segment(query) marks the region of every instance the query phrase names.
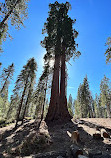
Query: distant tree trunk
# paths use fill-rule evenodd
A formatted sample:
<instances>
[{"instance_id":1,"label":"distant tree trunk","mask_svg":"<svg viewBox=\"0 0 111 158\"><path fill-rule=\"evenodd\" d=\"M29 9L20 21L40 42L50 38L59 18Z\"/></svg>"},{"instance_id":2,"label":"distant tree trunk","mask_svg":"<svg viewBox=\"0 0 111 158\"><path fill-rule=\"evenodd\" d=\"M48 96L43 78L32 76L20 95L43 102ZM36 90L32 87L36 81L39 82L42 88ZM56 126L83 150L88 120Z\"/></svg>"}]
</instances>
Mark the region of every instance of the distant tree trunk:
<instances>
[{"instance_id":1,"label":"distant tree trunk","mask_svg":"<svg viewBox=\"0 0 111 158\"><path fill-rule=\"evenodd\" d=\"M38 125L38 130L44 117L44 110L46 98L47 83L48 79L48 77L46 81L46 86L44 90L44 99L43 104L41 117L40 121Z\"/></svg>"},{"instance_id":2,"label":"distant tree trunk","mask_svg":"<svg viewBox=\"0 0 111 158\"><path fill-rule=\"evenodd\" d=\"M5 87L7 83L8 77L9 79L10 71L7 76L3 86L0 92L1 94L3 92Z\"/></svg>"},{"instance_id":3,"label":"distant tree trunk","mask_svg":"<svg viewBox=\"0 0 111 158\"><path fill-rule=\"evenodd\" d=\"M107 115L110 119L111 117L111 111L110 106L110 102L108 102L106 107L107 109Z\"/></svg>"},{"instance_id":4,"label":"distant tree trunk","mask_svg":"<svg viewBox=\"0 0 111 158\"><path fill-rule=\"evenodd\" d=\"M17 111L16 122L15 129L17 127L17 123L18 123L21 110L23 102L23 101L27 87L28 80L28 76L26 82L23 93L22 94L22 98L21 98L19 106Z\"/></svg>"},{"instance_id":5,"label":"distant tree trunk","mask_svg":"<svg viewBox=\"0 0 111 158\"><path fill-rule=\"evenodd\" d=\"M31 84L30 86L27 98L25 105L25 107L23 113L22 120L22 124L23 124L25 116L28 103L29 103L31 92L30 87L31 89Z\"/></svg>"},{"instance_id":6,"label":"distant tree trunk","mask_svg":"<svg viewBox=\"0 0 111 158\"><path fill-rule=\"evenodd\" d=\"M9 116L13 107L12 107L11 103L6 116L7 121L9 118Z\"/></svg>"},{"instance_id":7,"label":"distant tree trunk","mask_svg":"<svg viewBox=\"0 0 111 158\"><path fill-rule=\"evenodd\" d=\"M44 114L44 110L46 98L46 94L47 88L48 77L47 77L45 85L44 93L44 97L43 106L41 117L41 122L43 120Z\"/></svg>"},{"instance_id":8,"label":"distant tree trunk","mask_svg":"<svg viewBox=\"0 0 111 158\"><path fill-rule=\"evenodd\" d=\"M52 84L51 95L49 107L48 112L46 116L46 119L45 120L47 123L53 121L60 118L59 117L59 116L56 115L55 117L55 115L58 110L59 112L59 70L60 60L60 56L56 55L55 56L55 62L54 66L53 79Z\"/></svg>"},{"instance_id":9,"label":"distant tree trunk","mask_svg":"<svg viewBox=\"0 0 111 158\"><path fill-rule=\"evenodd\" d=\"M71 116L68 111L67 104L66 89L66 71L65 66L66 68L65 63L65 51L64 51L61 57L61 72L60 87L60 93L59 102L61 114L61 120L66 121L71 120Z\"/></svg>"}]
</instances>

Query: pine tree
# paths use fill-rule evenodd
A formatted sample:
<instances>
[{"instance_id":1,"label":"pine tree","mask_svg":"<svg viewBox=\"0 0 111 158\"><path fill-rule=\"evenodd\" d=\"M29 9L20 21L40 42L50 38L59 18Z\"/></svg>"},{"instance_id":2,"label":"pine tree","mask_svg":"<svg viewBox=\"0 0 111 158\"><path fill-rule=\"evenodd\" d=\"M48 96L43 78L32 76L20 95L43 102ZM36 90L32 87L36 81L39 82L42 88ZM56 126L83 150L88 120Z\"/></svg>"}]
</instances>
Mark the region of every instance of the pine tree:
<instances>
[{"instance_id":1,"label":"pine tree","mask_svg":"<svg viewBox=\"0 0 111 158\"><path fill-rule=\"evenodd\" d=\"M80 55L80 52L76 52L76 46L74 38L75 38L75 35L77 35L77 31L73 30L73 24L75 21L70 18L67 13L70 8L70 6L69 2L67 2L64 4L60 4L56 1L54 4L50 4L49 7L50 7L49 16L47 19L47 21L44 26L43 33L47 33L48 36L41 42L44 47L46 48L47 54L46 56L49 57L49 61L53 56L55 63L54 62L53 78L52 82L51 95L50 102L48 112L46 118L46 122L50 122L58 120L59 120L60 123L60 120L66 121L71 119L71 117L68 112L67 106L66 89L66 61L68 61L74 54L74 57L76 57ZM61 76L60 74L61 72ZM59 80L60 78L60 82Z\"/></svg>"},{"instance_id":2,"label":"pine tree","mask_svg":"<svg viewBox=\"0 0 111 158\"><path fill-rule=\"evenodd\" d=\"M44 112L44 119L46 117L48 110L49 106L49 102L47 97L46 102Z\"/></svg>"},{"instance_id":3,"label":"pine tree","mask_svg":"<svg viewBox=\"0 0 111 158\"><path fill-rule=\"evenodd\" d=\"M1 95L4 95L4 92L6 88L7 90L10 83L10 79L11 81L13 76L14 70L14 64L13 63L9 66L7 67L9 68L5 68L4 67L3 72L1 76L2 82L2 86L0 91Z\"/></svg>"},{"instance_id":4,"label":"pine tree","mask_svg":"<svg viewBox=\"0 0 111 158\"><path fill-rule=\"evenodd\" d=\"M5 41L7 36L11 37L8 31L9 29L10 23L13 27L14 25L16 29L20 29L21 25L23 25L24 20L26 19L28 14L27 15L28 11L28 4L29 0L5 0L5 2L0 3L0 46L2 45L2 42L4 39ZM2 50L2 48L0 47L1 52Z\"/></svg>"},{"instance_id":5,"label":"pine tree","mask_svg":"<svg viewBox=\"0 0 111 158\"><path fill-rule=\"evenodd\" d=\"M81 116L81 114L80 103L77 99L75 100L74 101L74 117L76 118L80 118Z\"/></svg>"},{"instance_id":6,"label":"pine tree","mask_svg":"<svg viewBox=\"0 0 111 158\"><path fill-rule=\"evenodd\" d=\"M111 38L110 36L107 40L106 44L108 47L105 53L106 57L106 63L111 63Z\"/></svg>"},{"instance_id":7,"label":"pine tree","mask_svg":"<svg viewBox=\"0 0 111 158\"><path fill-rule=\"evenodd\" d=\"M109 78L107 78L104 74L104 77L101 81L100 87L101 95L100 93L101 98L101 102L102 106L106 107L107 111L108 118L109 117L111 117L111 107L110 109L111 101L111 90Z\"/></svg>"},{"instance_id":8,"label":"pine tree","mask_svg":"<svg viewBox=\"0 0 111 158\"><path fill-rule=\"evenodd\" d=\"M20 89L15 86L14 91L13 89L13 93L10 98L10 104L7 112L6 119L9 120L10 120L10 122L16 119L15 118L15 117L17 109L17 105L19 104L20 100Z\"/></svg>"},{"instance_id":9,"label":"pine tree","mask_svg":"<svg viewBox=\"0 0 111 158\"><path fill-rule=\"evenodd\" d=\"M88 81L87 76L84 78L83 87L83 91L82 95L83 99L83 108L82 106L83 110L83 117L91 117L92 115L92 111L90 103L91 99L91 94L89 89L89 85Z\"/></svg>"},{"instance_id":10,"label":"pine tree","mask_svg":"<svg viewBox=\"0 0 111 158\"><path fill-rule=\"evenodd\" d=\"M73 117L73 104L72 95L70 93L68 102L67 107L68 105L68 110L71 116Z\"/></svg>"},{"instance_id":11,"label":"pine tree","mask_svg":"<svg viewBox=\"0 0 111 158\"><path fill-rule=\"evenodd\" d=\"M23 122L23 120L26 110L27 105L29 102L29 98L30 100L29 94L33 92L34 82L36 75L37 65L34 58L31 58L31 60L30 58L25 66L23 66L23 68L20 74L17 79L16 83L15 84L15 93L17 90L17 95L19 92L20 97L19 95L20 98L19 103L17 108L16 119L16 123L15 127L17 127L18 122L20 118L21 118ZM22 117L21 115L22 112Z\"/></svg>"},{"instance_id":12,"label":"pine tree","mask_svg":"<svg viewBox=\"0 0 111 158\"><path fill-rule=\"evenodd\" d=\"M38 125L38 129L39 128L41 123L44 118L45 103L46 101L46 93L48 85L48 78L50 74L50 69L49 62L45 62L44 66L44 70L42 74L39 79L38 85L36 89L34 97L35 99L34 98L34 102L36 105L36 109L35 113L36 121L39 117L40 121Z\"/></svg>"},{"instance_id":13,"label":"pine tree","mask_svg":"<svg viewBox=\"0 0 111 158\"><path fill-rule=\"evenodd\" d=\"M4 68L1 76L1 84L0 95L2 99L3 103L0 108L1 108L1 112L4 118L6 117L7 111L9 107L8 108L9 104L8 97L8 93L9 85L11 81L13 78L14 68L14 64L13 63L9 66L7 67L9 68Z\"/></svg>"},{"instance_id":14,"label":"pine tree","mask_svg":"<svg viewBox=\"0 0 111 158\"><path fill-rule=\"evenodd\" d=\"M84 79L83 84L80 84L79 89L78 87L78 92L76 104L75 109L76 115L78 114L79 116L78 117L86 118L87 117L93 117L93 112L94 108L93 105L93 101L90 90L89 89L89 85L87 77L87 75Z\"/></svg>"}]
</instances>

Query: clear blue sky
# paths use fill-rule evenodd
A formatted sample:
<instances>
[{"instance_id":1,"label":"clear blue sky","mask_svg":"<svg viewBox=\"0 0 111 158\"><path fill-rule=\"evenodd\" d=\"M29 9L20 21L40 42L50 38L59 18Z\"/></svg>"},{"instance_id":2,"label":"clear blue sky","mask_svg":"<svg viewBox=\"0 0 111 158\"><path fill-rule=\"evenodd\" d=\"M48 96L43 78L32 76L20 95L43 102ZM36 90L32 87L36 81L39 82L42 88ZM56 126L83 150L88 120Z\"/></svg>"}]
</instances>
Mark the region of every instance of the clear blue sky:
<instances>
[{"instance_id":1,"label":"clear blue sky","mask_svg":"<svg viewBox=\"0 0 111 158\"><path fill-rule=\"evenodd\" d=\"M67 91L67 96L71 93L74 100L77 95L77 90L81 82L82 83L86 73L89 81L90 89L92 91L93 97L97 92L99 95L99 88L100 82L104 75L109 78L111 78L111 65L106 65L105 60L104 51L105 53L106 48L105 44L107 37L111 36L111 15L110 10L111 4L111 0L68 0L71 4L72 8L69 12L69 14L74 20L76 17L76 23L74 27L78 32L79 30L79 35L77 39L78 49L82 55L74 63L71 59L70 64L71 62L72 66L68 64L68 73L69 75ZM11 94L14 87L14 83L22 68L26 63L29 58L34 57L36 59L38 66L37 79L42 72L43 61L42 59L45 52L45 49L41 47L40 42L44 37L46 35L42 35L42 29L46 20L48 16L48 4L56 1L53 0L31 0L29 3L29 13L28 18L25 22L26 28L22 28L18 31L11 27L10 32L14 39L11 42L8 38L3 46L4 52L0 57L0 61L3 63L2 68L7 67L14 61L15 67L14 80L9 88L9 93ZM67 2L64 0L60 0L57 2Z\"/></svg>"}]
</instances>

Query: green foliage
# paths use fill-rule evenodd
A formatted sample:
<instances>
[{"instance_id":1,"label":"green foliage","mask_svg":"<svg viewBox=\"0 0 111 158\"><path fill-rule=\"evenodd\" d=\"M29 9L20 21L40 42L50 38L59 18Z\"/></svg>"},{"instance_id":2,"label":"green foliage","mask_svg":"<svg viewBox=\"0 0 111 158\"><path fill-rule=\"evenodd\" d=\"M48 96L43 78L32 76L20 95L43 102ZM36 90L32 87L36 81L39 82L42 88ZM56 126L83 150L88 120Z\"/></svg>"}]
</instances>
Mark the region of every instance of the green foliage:
<instances>
[{"instance_id":1,"label":"green foliage","mask_svg":"<svg viewBox=\"0 0 111 158\"><path fill-rule=\"evenodd\" d=\"M67 103L68 109L68 110L71 116L73 116L73 103L71 93L69 96L68 105Z\"/></svg>"},{"instance_id":2,"label":"green foliage","mask_svg":"<svg viewBox=\"0 0 111 158\"><path fill-rule=\"evenodd\" d=\"M4 95L4 93L7 89L8 91L8 87L10 83L13 78L14 69L14 65L12 62L12 64L7 67L9 68L4 68L1 76L0 75L1 81L2 85L1 83L2 86L0 91L1 95Z\"/></svg>"},{"instance_id":3,"label":"green foliage","mask_svg":"<svg viewBox=\"0 0 111 158\"><path fill-rule=\"evenodd\" d=\"M48 99L46 101L44 112L44 119L46 117L48 110L49 106Z\"/></svg>"},{"instance_id":4,"label":"green foliage","mask_svg":"<svg viewBox=\"0 0 111 158\"><path fill-rule=\"evenodd\" d=\"M106 57L106 63L111 63L111 37L108 37L106 44L108 48L107 49L105 53Z\"/></svg>"},{"instance_id":5,"label":"green foliage","mask_svg":"<svg viewBox=\"0 0 111 158\"><path fill-rule=\"evenodd\" d=\"M13 78L14 66L13 62L12 65L8 66L8 68L4 68L1 77L0 75L1 80L1 84L2 82L0 89L0 117L6 118L7 111L9 107L8 94L8 88L10 83Z\"/></svg>"},{"instance_id":6,"label":"green foliage","mask_svg":"<svg viewBox=\"0 0 111 158\"><path fill-rule=\"evenodd\" d=\"M104 74L104 77L101 81L100 88L101 94L100 92L101 101L101 105L105 107L106 107L107 111L108 117L111 117L111 110L110 106L111 102L110 99L111 101L111 82L109 81L109 77L108 79Z\"/></svg>"},{"instance_id":7,"label":"green foliage","mask_svg":"<svg viewBox=\"0 0 111 158\"><path fill-rule=\"evenodd\" d=\"M109 96L111 91L110 87L111 89L110 85L109 78L107 78L104 74L104 77L101 81L100 87L101 95L101 99L102 105L104 105L105 106L107 102L108 97L111 97Z\"/></svg>"},{"instance_id":8,"label":"green foliage","mask_svg":"<svg viewBox=\"0 0 111 158\"><path fill-rule=\"evenodd\" d=\"M9 33L9 27L10 25L15 26L16 29L20 29L21 25L25 25L23 23L26 18L27 18L28 12L28 4L29 0L5 0L5 2L0 3L0 51L2 51L2 42L6 40L7 37L12 38Z\"/></svg>"},{"instance_id":9,"label":"green foliage","mask_svg":"<svg viewBox=\"0 0 111 158\"><path fill-rule=\"evenodd\" d=\"M46 33L47 33L47 35L41 43L42 46L45 47L47 52L44 58L46 60L44 61L50 60L54 57L55 53L56 55L60 55L65 52L62 52L63 46L65 47L66 61L67 61L73 56L74 58L79 56L80 54L80 52L76 52L76 48L75 39L76 38L78 33L77 32L74 28L73 30L73 24L74 24L76 20L72 20L68 15L68 12L70 8L71 7L69 2L59 4L57 1L53 4L50 3L49 6L50 11L49 12L49 18L48 16L47 21L44 25L44 29L42 30L43 34Z\"/></svg>"},{"instance_id":10,"label":"green foliage","mask_svg":"<svg viewBox=\"0 0 111 158\"><path fill-rule=\"evenodd\" d=\"M74 117L76 118L80 118L81 116L81 114L79 102L78 100L74 100Z\"/></svg>"},{"instance_id":11,"label":"green foliage","mask_svg":"<svg viewBox=\"0 0 111 158\"><path fill-rule=\"evenodd\" d=\"M36 118L40 118L41 116L42 114L44 118L44 109L45 111L44 106L45 108L46 93L48 81L49 71L48 70L49 66L48 68L46 64L44 67L44 70L41 76L40 76L38 84L34 94L34 102L36 105L35 116Z\"/></svg>"},{"instance_id":12,"label":"green foliage","mask_svg":"<svg viewBox=\"0 0 111 158\"><path fill-rule=\"evenodd\" d=\"M14 119L16 114L17 119L22 119L24 117L27 107L28 109L32 100L33 89L34 87L36 75L37 67L37 63L36 63L34 58L32 58L28 60L26 65L24 65L22 70L21 71L21 72L18 76L16 81L14 90L13 91L13 95L11 97L11 101L9 109L7 114L7 118L14 117Z\"/></svg>"},{"instance_id":13,"label":"green foliage","mask_svg":"<svg viewBox=\"0 0 111 158\"><path fill-rule=\"evenodd\" d=\"M78 93L77 100L75 102L75 106L74 104L75 110L75 115L80 115L77 117L84 117L82 118L86 117L84 118L89 117L93 117L92 104L92 98L91 93L89 89L89 84L88 82L87 75L84 79L82 86L81 83L78 89Z\"/></svg>"}]
</instances>

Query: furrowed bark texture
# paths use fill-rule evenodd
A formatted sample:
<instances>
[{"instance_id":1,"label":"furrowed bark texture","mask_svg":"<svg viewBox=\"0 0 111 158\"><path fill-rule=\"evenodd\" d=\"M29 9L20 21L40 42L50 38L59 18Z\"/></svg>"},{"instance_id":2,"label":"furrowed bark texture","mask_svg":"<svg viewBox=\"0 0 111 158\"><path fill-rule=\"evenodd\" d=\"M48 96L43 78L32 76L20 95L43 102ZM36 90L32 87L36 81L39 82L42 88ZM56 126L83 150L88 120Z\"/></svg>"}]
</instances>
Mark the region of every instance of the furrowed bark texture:
<instances>
[{"instance_id":1,"label":"furrowed bark texture","mask_svg":"<svg viewBox=\"0 0 111 158\"><path fill-rule=\"evenodd\" d=\"M47 121L45 122L49 122L54 120L55 118L56 111L59 111L59 72L60 58L57 54L55 57L54 71L53 76L52 87L51 92L51 96L50 101L48 112L45 120Z\"/></svg>"},{"instance_id":2,"label":"furrowed bark texture","mask_svg":"<svg viewBox=\"0 0 111 158\"><path fill-rule=\"evenodd\" d=\"M62 118L65 122L65 120L68 121L66 120L71 120L71 117L68 111L67 104L66 89L66 84L65 86L66 81L66 77L65 66L65 53L63 53L61 57L61 73L60 88L60 92L59 103L61 111L61 120Z\"/></svg>"},{"instance_id":3,"label":"furrowed bark texture","mask_svg":"<svg viewBox=\"0 0 111 158\"><path fill-rule=\"evenodd\" d=\"M63 53L60 58L60 56L55 56L55 61L53 77L52 85L51 94L50 102L48 111L45 121L48 123L52 123L56 121L59 123L61 123L66 122L71 120L71 117L68 111L67 105L66 90L66 84L65 86L66 80L65 63L65 52L63 52ZM59 82L59 80L59 69L61 73L61 77ZM59 68L60 62L61 60L61 69Z\"/></svg>"}]
</instances>

